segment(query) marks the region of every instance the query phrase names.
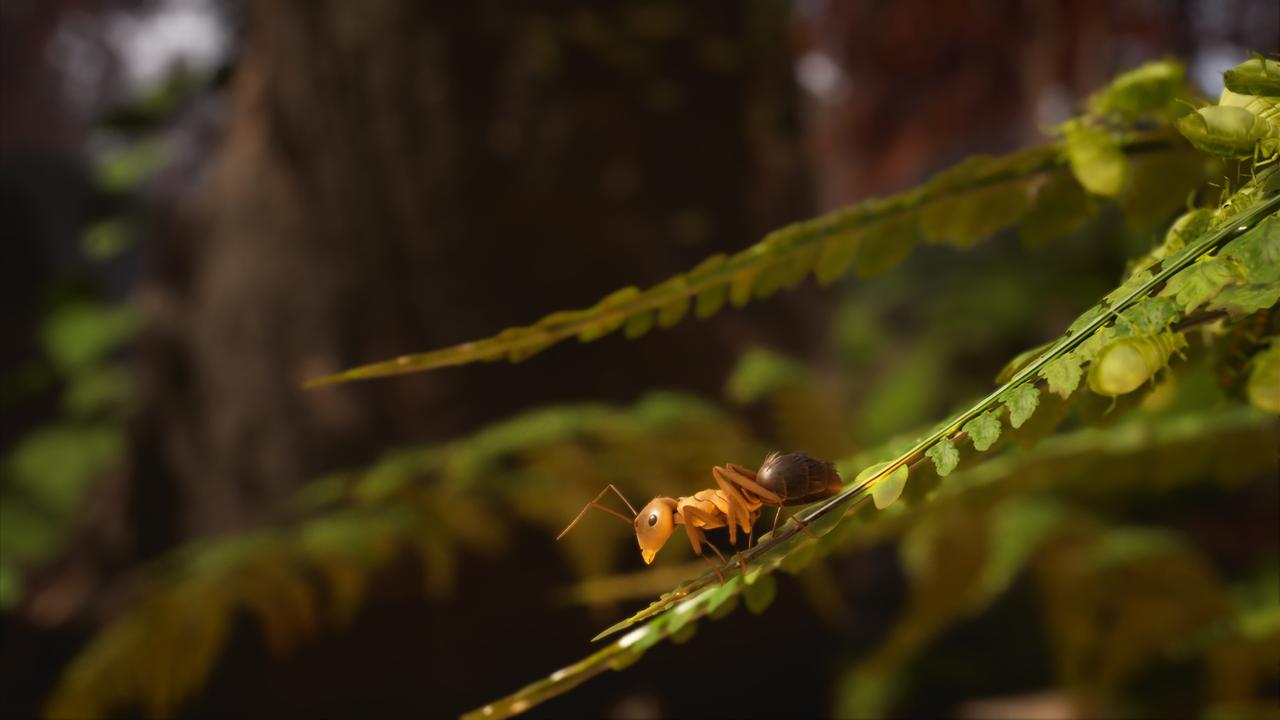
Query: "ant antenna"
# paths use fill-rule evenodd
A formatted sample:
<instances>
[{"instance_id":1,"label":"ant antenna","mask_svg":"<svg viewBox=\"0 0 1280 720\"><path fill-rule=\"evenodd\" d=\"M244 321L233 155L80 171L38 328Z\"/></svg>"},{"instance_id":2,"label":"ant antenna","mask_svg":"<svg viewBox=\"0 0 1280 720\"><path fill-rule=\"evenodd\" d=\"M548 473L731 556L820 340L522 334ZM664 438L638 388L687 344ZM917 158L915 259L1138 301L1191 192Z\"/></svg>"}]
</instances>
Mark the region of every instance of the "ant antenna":
<instances>
[{"instance_id":1,"label":"ant antenna","mask_svg":"<svg viewBox=\"0 0 1280 720\"><path fill-rule=\"evenodd\" d=\"M596 497L593 501L589 502L568 526L556 537L557 541L566 535L584 516L587 511L593 507L606 512L618 518L628 525L632 525L637 514L634 508L616 487L612 484L608 484ZM632 512L632 518L628 518L612 508L599 504L600 500L609 490L613 490Z\"/></svg>"}]
</instances>

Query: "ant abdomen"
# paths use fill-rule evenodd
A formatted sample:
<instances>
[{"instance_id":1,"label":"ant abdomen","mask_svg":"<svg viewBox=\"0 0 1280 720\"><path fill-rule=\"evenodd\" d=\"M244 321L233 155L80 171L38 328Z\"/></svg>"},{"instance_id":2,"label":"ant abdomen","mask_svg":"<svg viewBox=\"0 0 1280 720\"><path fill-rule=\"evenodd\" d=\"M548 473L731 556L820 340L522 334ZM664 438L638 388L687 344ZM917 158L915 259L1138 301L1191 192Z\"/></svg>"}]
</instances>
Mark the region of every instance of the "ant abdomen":
<instances>
[{"instance_id":1,"label":"ant abdomen","mask_svg":"<svg viewBox=\"0 0 1280 720\"><path fill-rule=\"evenodd\" d=\"M757 473L756 482L782 498L782 505L802 505L833 497L844 488L834 464L813 458L802 452L793 452L786 454L771 454L764 462Z\"/></svg>"}]
</instances>

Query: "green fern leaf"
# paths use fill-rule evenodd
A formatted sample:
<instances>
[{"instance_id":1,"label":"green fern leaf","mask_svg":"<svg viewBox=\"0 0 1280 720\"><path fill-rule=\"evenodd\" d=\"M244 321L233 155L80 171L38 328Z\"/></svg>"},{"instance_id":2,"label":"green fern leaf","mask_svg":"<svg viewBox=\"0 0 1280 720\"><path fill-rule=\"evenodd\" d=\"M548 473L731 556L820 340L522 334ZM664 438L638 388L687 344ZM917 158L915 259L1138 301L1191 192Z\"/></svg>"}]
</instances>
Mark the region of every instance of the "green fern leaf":
<instances>
[{"instance_id":1,"label":"green fern leaf","mask_svg":"<svg viewBox=\"0 0 1280 720\"><path fill-rule=\"evenodd\" d=\"M1029 209L1031 202L1025 182L1014 182L987 188L969 195L944 199L927 206L920 214L921 233L927 242L938 244L948 244L960 248L968 248L978 241L1018 222Z\"/></svg>"},{"instance_id":2,"label":"green fern leaf","mask_svg":"<svg viewBox=\"0 0 1280 720\"><path fill-rule=\"evenodd\" d=\"M1224 257L1216 257L1200 261L1171 278L1160 296L1172 297L1185 312L1190 312L1212 299L1227 285L1242 278L1238 265Z\"/></svg>"},{"instance_id":3,"label":"green fern leaf","mask_svg":"<svg viewBox=\"0 0 1280 720\"><path fill-rule=\"evenodd\" d=\"M991 448L998 439L1001 433L1001 426L997 412L986 412L971 420L962 427L962 431L971 437L974 448L980 451L985 451Z\"/></svg>"},{"instance_id":4,"label":"green fern leaf","mask_svg":"<svg viewBox=\"0 0 1280 720\"><path fill-rule=\"evenodd\" d=\"M858 245L859 234L855 232L845 232L836 234L826 240L819 255L815 270L816 279L820 285L825 286L844 276L853 262Z\"/></svg>"},{"instance_id":5,"label":"green fern leaf","mask_svg":"<svg viewBox=\"0 0 1280 720\"><path fill-rule=\"evenodd\" d=\"M875 223L864 230L857 244L854 260L855 271L862 277L868 277L886 272L899 264L908 257L916 241L918 230L917 218L910 213Z\"/></svg>"},{"instance_id":6,"label":"green fern leaf","mask_svg":"<svg viewBox=\"0 0 1280 720\"><path fill-rule=\"evenodd\" d=\"M1274 307L1280 300L1280 282L1272 282L1268 284L1250 284L1229 287L1221 291L1209 305L1207 309L1214 310L1226 309L1235 317L1246 316L1263 309Z\"/></svg>"},{"instance_id":7,"label":"green fern leaf","mask_svg":"<svg viewBox=\"0 0 1280 720\"><path fill-rule=\"evenodd\" d=\"M1078 388L1081 377L1081 368L1080 361L1070 354L1066 354L1045 366L1041 372L1041 376L1046 380L1050 391L1057 394L1063 398L1067 398Z\"/></svg>"},{"instance_id":8,"label":"green fern leaf","mask_svg":"<svg viewBox=\"0 0 1280 720\"><path fill-rule=\"evenodd\" d=\"M959 460L959 452L954 443L948 438L944 438L926 451L926 457L933 460L937 472L940 477L946 477L957 467Z\"/></svg>"},{"instance_id":9,"label":"green fern leaf","mask_svg":"<svg viewBox=\"0 0 1280 720\"><path fill-rule=\"evenodd\" d=\"M1031 417L1038 405L1040 392L1033 384L1027 383L1010 389L1002 398L1009 412L1009 421L1012 428L1018 429Z\"/></svg>"}]
</instances>

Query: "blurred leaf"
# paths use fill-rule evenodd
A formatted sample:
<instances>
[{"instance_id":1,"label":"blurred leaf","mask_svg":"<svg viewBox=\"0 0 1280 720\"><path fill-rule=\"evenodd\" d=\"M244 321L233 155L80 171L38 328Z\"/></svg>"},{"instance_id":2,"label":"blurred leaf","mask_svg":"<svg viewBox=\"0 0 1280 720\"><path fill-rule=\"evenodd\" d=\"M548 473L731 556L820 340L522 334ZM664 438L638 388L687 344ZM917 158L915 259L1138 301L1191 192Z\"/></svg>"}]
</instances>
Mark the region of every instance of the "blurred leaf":
<instances>
[{"instance_id":1,"label":"blurred leaf","mask_svg":"<svg viewBox=\"0 0 1280 720\"><path fill-rule=\"evenodd\" d=\"M1280 95L1280 62L1259 56L1242 63L1224 74L1224 84L1231 91L1247 95L1276 97Z\"/></svg>"},{"instance_id":2,"label":"blurred leaf","mask_svg":"<svg viewBox=\"0 0 1280 720\"><path fill-rule=\"evenodd\" d=\"M136 142L109 153L97 163L97 185L109 192L125 192L130 191L157 171L167 161L168 149L163 139L156 138Z\"/></svg>"},{"instance_id":3,"label":"blurred leaf","mask_svg":"<svg viewBox=\"0 0 1280 720\"><path fill-rule=\"evenodd\" d=\"M50 512L34 506L30 500L19 497L12 497L7 493L0 505L0 560L13 560L24 559L36 561L43 559L56 547L63 530L61 520Z\"/></svg>"},{"instance_id":4,"label":"blurred leaf","mask_svg":"<svg viewBox=\"0 0 1280 720\"><path fill-rule=\"evenodd\" d=\"M1209 154L1230 158L1249 158L1258 150L1261 143L1274 143L1280 136L1280 132L1271 120L1262 117L1243 107L1224 105L1212 105L1200 109L1179 119L1174 126L1198 149ZM1275 152L1274 147L1269 154Z\"/></svg>"},{"instance_id":5,"label":"blurred leaf","mask_svg":"<svg viewBox=\"0 0 1280 720\"><path fill-rule=\"evenodd\" d=\"M742 356L728 381L726 389L727 394L732 401L739 404L747 404L755 402L776 392L781 388L804 382L810 375L810 370L800 363L777 353L768 350L756 348L748 351Z\"/></svg>"},{"instance_id":6,"label":"blurred leaf","mask_svg":"<svg viewBox=\"0 0 1280 720\"><path fill-rule=\"evenodd\" d=\"M1019 232L1027 245L1036 249L1058 239L1069 236L1084 227L1096 213L1096 209L1082 187L1070 172L1060 171L1048 175L1036 193L1033 205L1023 218L1019 226Z\"/></svg>"},{"instance_id":7,"label":"blurred leaf","mask_svg":"<svg viewBox=\"0 0 1280 720\"><path fill-rule=\"evenodd\" d=\"M4 466L15 486L48 510L60 516L71 511L92 479L120 456L123 445L122 431L116 427L91 425L56 425L35 431L22 438L5 459Z\"/></svg>"},{"instance_id":8,"label":"blurred leaf","mask_svg":"<svg viewBox=\"0 0 1280 720\"><path fill-rule=\"evenodd\" d=\"M108 306L82 302L57 308L42 327L45 351L64 374L75 374L102 360L134 335L139 325L138 317L133 309L127 306Z\"/></svg>"},{"instance_id":9,"label":"blurred leaf","mask_svg":"<svg viewBox=\"0 0 1280 720\"><path fill-rule=\"evenodd\" d=\"M755 581L745 586L742 594L744 603L749 612L758 615L764 612L773 601L776 596L777 588L775 578L771 574L762 576Z\"/></svg>"},{"instance_id":10,"label":"blurred leaf","mask_svg":"<svg viewBox=\"0 0 1280 720\"><path fill-rule=\"evenodd\" d=\"M1020 182L991 187L965 196L935 202L922 211L920 219L922 234L927 241L933 243L945 243L960 248L968 248L978 241L1018 222L1027 211L1031 204L1027 188Z\"/></svg>"},{"instance_id":11,"label":"blurred leaf","mask_svg":"<svg viewBox=\"0 0 1280 720\"><path fill-rule=\"evenodd\" d=\"M1145 156L1132 158L1130 165L1132 172L1129 186L1118 201L1125 214L1126 221L1131 227L1142 229L1153 228L1167 222L1171 216L1186 208L1189 199L1208 179L1205 157L1189 150L1182 153L1172 153L1159 156Z\"/></svg>"},{"instance_id":12,"label":"blurred leaf","mask_svg":"<svg viewBox=\"0 0 1280 720\"><path fill-rule=\"evenodd\" d=\"M908 479L908 469L905 465L901 465L889 474L874 484L871 491L873 501L877 509L882 510L890 506L900 497Z\"/></svg>"},{"instance_id":13,"label":"blurred leaf","mask_svg":"<svg viewBox=\"0 0 1280 720\"><path fill-rule=\"evenodd\" d=\"M1120 195L1128 184L1131 171L1129 162L1113 135L1104 129L1087 126L1078 121L1071 121L1063 126L1067 157L1073 174L1080 184L1092 194L1113 197Z\"/></svg>"},{"instance_id":14,"label":"blurred leaf","mask_svg":"<svg viewBox=\"0 0 1280 720\"><path fill-rule=\"evenodd\" d=\"M13 564L0 560L0 611L9 611L21 598L22 579L18 570Z\"/></svg>"},{"instance_id":15,"label":"blurred leaf","mask_svg":"<svg viewBox=\"0 0 1280 720\"><path fill-rule=\"evenodd\" d=\"M1189 108L1183 102L1192 96L1185 79L1185 69L1181 62L1170 60L1151 61L1116 77L1108 87L1089 97L1090 112L1098 116L1117 115L1126 121L1133 122L1149 115L1164 119L1174 119L1188 112Z\"/></svg>"},{"instance_id":16,"label":"blurred leaf","mask_svg":"<svg viewBox=\"0 0 1280 720\"><path fill-rule=\"evenodd\" d=\"M124 252L130 246L132 229L127 221L119 218L97 222L86 228L81 237L81 250L90 260L103 261L112 259Z\"/></svg>"},{"instance_id":17,"label":"blurred leaf","mask_svg":"<svg viewBox=\"0 0 1280 720\"><path fill-rule=\"evenodd\" d=\"M1265 412L1280 415L1280 342L1273 342L1270 348L1254 356L1246 390L1249 401L1253 406Z\"/></svg>"},{"instance_id":18,"label":"blurred leaf","mask_svg":"<svg viewBox=\"0 0 1280 720\"><path fill-rule=\"evenodd\" d=\"M86 369L69 378L63 400L63 408L71 418L84 419L110 412L117 412L125 408L133 396L133 386L131 378L123 368L112 366L97 366Z\"/></svg>"},{"instance_id":19,"label":"blurred leaf","mask_svg":"<svg viewBox=\"0 0 1280 720\"><path fill-rule=\"evenodd\" d=\"M935 403L945 370L946 351L935 343L926 342L910 351L900 362L894 363L869 391L858 412L857 425L861 439L870 442L877 442L895 433L901 432L923 421Z\"/></svg>"}]
</instances>

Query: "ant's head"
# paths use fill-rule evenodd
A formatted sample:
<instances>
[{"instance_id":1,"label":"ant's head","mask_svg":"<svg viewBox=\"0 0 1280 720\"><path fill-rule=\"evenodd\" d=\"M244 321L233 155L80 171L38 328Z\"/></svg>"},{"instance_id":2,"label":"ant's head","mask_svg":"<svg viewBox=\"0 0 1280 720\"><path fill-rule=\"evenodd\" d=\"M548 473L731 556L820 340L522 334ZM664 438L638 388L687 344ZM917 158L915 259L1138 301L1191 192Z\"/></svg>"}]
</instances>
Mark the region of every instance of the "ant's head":
<instances>
[{"instance_id":1,"label":"ant's head","mask_svg":"<svg viewBox=\"0 0 1280 720\"><path fill-rule=\"evenodd\" d=\"M674 532L674 513L677 505L673 499L660 497L654 499L640 510L634 521L637 540L644 560L648 565Z\"/></svg>"}]
</instances>

